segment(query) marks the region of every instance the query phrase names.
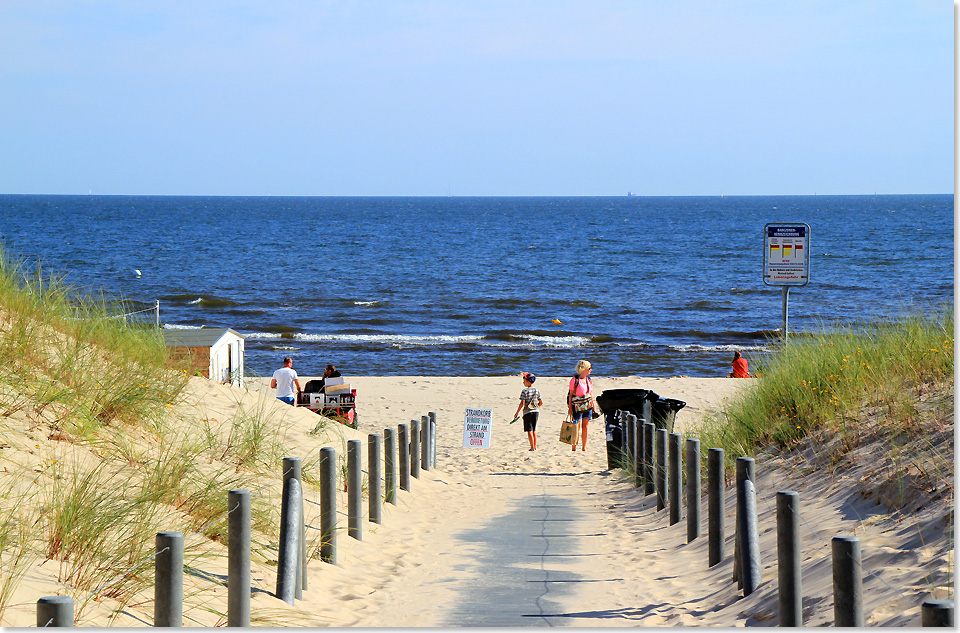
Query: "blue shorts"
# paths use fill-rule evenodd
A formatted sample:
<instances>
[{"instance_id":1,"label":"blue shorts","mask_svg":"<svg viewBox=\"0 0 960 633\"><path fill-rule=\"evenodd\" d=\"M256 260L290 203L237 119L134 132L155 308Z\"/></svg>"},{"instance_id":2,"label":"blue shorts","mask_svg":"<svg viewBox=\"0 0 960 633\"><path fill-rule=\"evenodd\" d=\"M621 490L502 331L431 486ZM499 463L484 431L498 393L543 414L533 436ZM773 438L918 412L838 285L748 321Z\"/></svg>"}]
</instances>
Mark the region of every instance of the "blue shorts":
<instances>
[{"instance_id":1,"label":"blue shorts","mask_svg":"<svg viewBox=\"0 0 960 633\"><path fill-rule=\"evenodd\" d=\"M286 397L277 397L277 399L286 403L290 405L294 405L294 398L293 396L290 396Z\"/></svg>"},{"instance_id":2,"label":"blue shorts","mask_svg":"<svg viewBox=\"0 0 960 633\"><path fill-rule=\"evenodd\" d=\"M583 419L588 421L592 419L592 410L589 410L578 412L575 409L572 414L572 419L574 423L579 423Z\"/></svg>"}]
</instances>

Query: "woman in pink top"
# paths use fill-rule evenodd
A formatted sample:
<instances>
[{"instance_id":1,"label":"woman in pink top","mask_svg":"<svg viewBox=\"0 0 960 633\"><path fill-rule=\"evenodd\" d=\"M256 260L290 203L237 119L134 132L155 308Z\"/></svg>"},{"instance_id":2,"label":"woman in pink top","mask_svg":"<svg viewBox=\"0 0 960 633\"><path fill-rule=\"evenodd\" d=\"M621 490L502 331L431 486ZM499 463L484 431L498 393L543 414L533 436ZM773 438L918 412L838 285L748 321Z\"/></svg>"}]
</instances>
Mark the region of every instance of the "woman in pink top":
<instances>
[{"instance_id":1,"label":"woman in pink top","mask_svg":"<svg viewBox=\"0 0 960 633\"><path fill-rule=\"evenodd\" d=\"M593 407L592 382L589 376L592 370L591 363L586 360L580 360L576 367L576 375L570 381L567 401L570 416L575 423L579 423L581 427L582 451L586 450L587 433L588 423L592 418ZM572 446L572 450L576 451L576 441Z\"/></svg>"}]
</instances>

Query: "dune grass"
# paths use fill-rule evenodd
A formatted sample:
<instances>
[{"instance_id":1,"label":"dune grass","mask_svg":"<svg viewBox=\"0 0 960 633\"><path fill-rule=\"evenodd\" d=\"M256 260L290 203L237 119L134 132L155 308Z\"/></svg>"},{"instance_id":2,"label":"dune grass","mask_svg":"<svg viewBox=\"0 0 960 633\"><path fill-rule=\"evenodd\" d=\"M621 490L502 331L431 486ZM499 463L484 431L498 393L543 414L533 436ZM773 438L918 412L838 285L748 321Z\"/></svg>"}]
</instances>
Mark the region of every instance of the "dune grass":
<instances>
[{"instance_id":1,"label":"dune grass","mask_svg":"<svg viewBox=\"0 0 960 633\"><path fill-rule=\"evenodd\" d=\"M759 449L772 445L785 449L791 448L816 429L825 429L840 436L849 448L855 445L861 427L868 421L899 431L917 430L923 403L933 400L933 406L942 405L947 393L952 402L954 361L954 321L952 311L945 310L923 315L908 316L892 322L865 322L845 327L821 328L820 332L792 340L763 359L760 365L761 377L754 388L730 404L721 412L708 417L696 432L704 445L724 448L727 459L754 454Z\"/></svg>"},{"instance_id":2,"label":"dune grass","mask_svg":"<svg viewBox=\"0 0 960 633\"><path fill-rule=\"evenodd\" d=\"M9 259L0 247L0 427L8 449L23 459L8 461L11 473L23 471L35 485L5 485L0 495L0 619L26 570L40 558L57 562L57 576L77 602L76 621L95 603L110 598L120 611L133 600L142 600L153 584L152 557L156 532L176 529L187 537L185 556L197 560L210 555L210 540L226 545L227 490L234 488L252 488L252 522L257 538L273 542L278 539L278 474L273 472L285 452L282 430L264 403L243 407L223 425L183 418L184 424L168 424L189 377L168 353L159 330L123 319L124 306L101 298L88 298L55 277L38 280L20 263ZM55 447L55 456L33 467L34 454Z\"/></svg>"},{"instance_id":3,"label":"dune grass","mask_svg":"<svg viewBox=\"0 0 960 633\"><path fill-rule=\"evenodd\" d=\"M157 429L165 407L174 403L186 383L186 372L170 371L173 362L157 329L126 321L122 305L102 298L93 299L82 295L55 277L43 279L43 295L37 292L41 280L32 277L21 263L11 260L0 248L0 385L6 384L12 388L0 404L0 408L18 408L28 401L37 414L78 439L93 438L101 427L116 424L134 424Z\"/></svg>"},{"instance_id":4,"label":"dune grass","mask_svg":"<svg viewBox=\"0 0 960 633\"><path fill-rule=\"evenodd\" d=\"M0 622L9 604L14 591L29 568L31 558L29 554L30 548L30 535L29 524L22 509L17 509L17 504L12 508L6 511L0 521ZM19 501L25 501L25 495L14 493L9 487L0 494L0 498L8 498L13 497Z\"/></svg>"}]
</instances>

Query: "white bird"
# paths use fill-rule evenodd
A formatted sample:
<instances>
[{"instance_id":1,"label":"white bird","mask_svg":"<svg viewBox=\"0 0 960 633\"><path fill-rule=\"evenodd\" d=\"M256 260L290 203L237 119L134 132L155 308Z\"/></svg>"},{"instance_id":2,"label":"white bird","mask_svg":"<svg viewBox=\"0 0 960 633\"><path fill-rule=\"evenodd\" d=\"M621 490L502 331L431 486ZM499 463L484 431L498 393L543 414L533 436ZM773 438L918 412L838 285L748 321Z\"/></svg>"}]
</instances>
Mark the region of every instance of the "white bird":
<instances>
[{"instance_id":1,"label":"white bird","mask_svg":"<svg viewBox=\"0 0 960 633\"><path fill-rule=\"evenodd\" d=\"M134 269L133 271L136 277L140 278L142 274L140 270L138 269Z\"/></svg>"}]
</instances>

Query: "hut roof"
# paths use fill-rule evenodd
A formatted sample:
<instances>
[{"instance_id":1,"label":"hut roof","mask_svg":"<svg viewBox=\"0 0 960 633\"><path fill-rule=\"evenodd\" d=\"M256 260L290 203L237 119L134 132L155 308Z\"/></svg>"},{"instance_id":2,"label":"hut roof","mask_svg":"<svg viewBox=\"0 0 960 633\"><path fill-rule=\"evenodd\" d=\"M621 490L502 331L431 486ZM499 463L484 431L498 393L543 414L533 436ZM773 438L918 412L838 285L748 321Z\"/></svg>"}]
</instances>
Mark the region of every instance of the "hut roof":
<instances>
[{"instance_id":1,"label":"hut roof","mask_svg":"<svg viewBox=\"0 0 960 633\"><path fill-rule=\"evenodd\" d=\"M169 347L213 347L226 333L231 333L242 339L246 337L230 328L201 328L199 329L186 329L164 330L163 333L165 345Z\"/></svg>"}]
</instances>

